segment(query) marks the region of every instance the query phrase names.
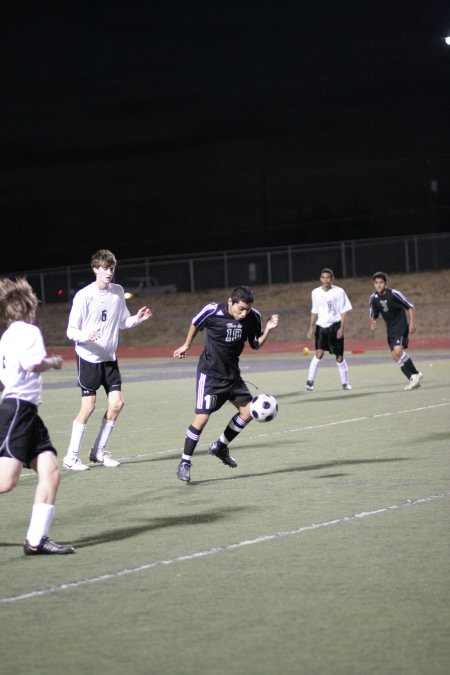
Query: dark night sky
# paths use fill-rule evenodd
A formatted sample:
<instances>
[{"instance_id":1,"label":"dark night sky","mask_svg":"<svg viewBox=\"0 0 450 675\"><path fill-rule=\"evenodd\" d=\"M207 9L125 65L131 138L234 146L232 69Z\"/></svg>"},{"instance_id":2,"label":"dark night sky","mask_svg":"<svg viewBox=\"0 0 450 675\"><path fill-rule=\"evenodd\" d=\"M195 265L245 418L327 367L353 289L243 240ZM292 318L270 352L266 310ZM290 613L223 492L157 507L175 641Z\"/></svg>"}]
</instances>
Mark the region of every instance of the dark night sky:
<instances>
[{"instance_id":1,"label":"dark night sky","mask_svg":"<svg viewBox=\"0 0 450 675\"><path fill-rule=\"evenodd\" d=\"M110 247L120 258L371 236L450 230L450 152L449 115L450 50L442 40L450 31L449 2L345 0L322 2L149 2L92 2L61 3L50 11L42 3L24 11L20 4L1 12L0 55L2 64L1 147L1 183L2 239L0 272L86 262L98 247ZM429 190L432 178L438 180L439 192Z\"/></svg>"}]
</instances>

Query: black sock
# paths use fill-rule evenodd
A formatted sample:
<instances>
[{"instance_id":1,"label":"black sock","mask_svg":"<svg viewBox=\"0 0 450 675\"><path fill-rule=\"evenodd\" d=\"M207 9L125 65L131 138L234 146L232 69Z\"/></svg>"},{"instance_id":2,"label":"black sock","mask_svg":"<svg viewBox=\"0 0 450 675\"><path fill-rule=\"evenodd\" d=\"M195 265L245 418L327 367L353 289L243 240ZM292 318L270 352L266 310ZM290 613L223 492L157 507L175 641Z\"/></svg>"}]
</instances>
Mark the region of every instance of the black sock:
<instances>
[{"instance_id":1,"label":"black sock","mask_svg":"<svg viewBox=\"0 0 450 675\"><path fill-rule=\"evenodd\" d=\"M401 369L404 374L407 378L408 379L410 379L411 375L415 374L419 374L413 363L410 357L402 364Z\"/></svg>"},{"instance_id":2,"label":"black sock","mask_svg":"<svg viewBox=\"0 0 450 675\"><path fill-rule=\"evenodd\" d=\"M191 461L184 458L184 456L189 456L190 459L193 454L200 437L201 431L190 425L186 432L183 454L183 461Z\"/></svg>"},{"instance_id":3,"label":"black sock","mask_svg":"<svg viewBox=\"0 0 450 675\"><path fill-rule=\"evenodd\" d=\"M245 427L248 423L241 418L239 414L236 414L230 421L224 431L224 436L226 440L230 443ZM223 442L222 444L224 447L225 445Z\"/></svg>"}]
</instances>

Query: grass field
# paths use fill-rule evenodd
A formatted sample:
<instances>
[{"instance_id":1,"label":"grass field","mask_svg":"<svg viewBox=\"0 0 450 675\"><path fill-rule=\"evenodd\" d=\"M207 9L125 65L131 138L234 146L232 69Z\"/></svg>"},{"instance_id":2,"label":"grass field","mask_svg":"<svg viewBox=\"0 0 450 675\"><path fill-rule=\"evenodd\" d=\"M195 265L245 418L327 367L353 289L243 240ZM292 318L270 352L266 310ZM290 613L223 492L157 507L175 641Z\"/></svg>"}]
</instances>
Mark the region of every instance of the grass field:
<instances>
[{"instance_id":1,"label":"grass field","mask_svg":"<svg viewBox=\"0 0 450 675\"><path fill-rule=\"evenodd\" d=\"M86 673L181 675L400 674L440 675L450 673L450 567L449 522L450 356L442 352L416 352L413 358L425 375L421 390L403 392L406 380L386 352L348 356L353 391L343 393L332 357L325 357L312 393L303 391L309 358L260 354L242 359L243 376L254 385L277 396L281 408L272 424L252 423L231 447L239 466L232 471L207 454L208 443L219 435L232 413L230 405L212 417L194 456L191 485L176 480L175 471L185 432L193 414L195 361L124 361L121 365L126 403L109 448L122 463L117 470L97 466L84 473L63 472L51 534L56 540L75 543L76 555L23 559L20 542L26 531L36 478L25 470L16 491L1 497L0 556L1 667L5 675L75 674ZM59 372L46 373L42 414L62 459L79 399L72 363ZM85 462L104 407L103 397L85 436L82 455Z\"/></svg>"}]
</instances>

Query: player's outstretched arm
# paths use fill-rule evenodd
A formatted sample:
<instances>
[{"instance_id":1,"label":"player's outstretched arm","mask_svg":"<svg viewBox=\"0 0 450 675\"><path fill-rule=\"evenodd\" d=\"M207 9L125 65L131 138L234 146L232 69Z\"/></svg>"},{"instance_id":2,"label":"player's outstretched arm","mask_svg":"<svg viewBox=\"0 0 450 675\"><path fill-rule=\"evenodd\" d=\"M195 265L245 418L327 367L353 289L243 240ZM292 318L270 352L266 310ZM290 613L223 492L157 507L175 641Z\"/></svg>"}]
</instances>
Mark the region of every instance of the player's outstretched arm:
<instances>
[{"instance_id":1,"label":"player's outstretched arm","mask_svg":"<svg viewBox=\"0 0 450 675\"><path fill-rule=\"evenodd\" d=\"M279 314L272 314L268 319L264 331L258 340L258 349L262 347L266 341L269 333L277 327L279 323Z\"/></svg>"},{"instance_id":2,"label":"player's outstretched arm","mask_svg":"<svg viewBox=\"0 0 450 675\"><path fill-rule=\"evenodd\" d=\"M197 334L198 330L195 325L192 324L189 329L185 342L179 348L174 351L173 356L175 358L179 358L181 359L186 358L186 354L188 350L189 350L193 340Z\"/></svg>"}]
</instances>

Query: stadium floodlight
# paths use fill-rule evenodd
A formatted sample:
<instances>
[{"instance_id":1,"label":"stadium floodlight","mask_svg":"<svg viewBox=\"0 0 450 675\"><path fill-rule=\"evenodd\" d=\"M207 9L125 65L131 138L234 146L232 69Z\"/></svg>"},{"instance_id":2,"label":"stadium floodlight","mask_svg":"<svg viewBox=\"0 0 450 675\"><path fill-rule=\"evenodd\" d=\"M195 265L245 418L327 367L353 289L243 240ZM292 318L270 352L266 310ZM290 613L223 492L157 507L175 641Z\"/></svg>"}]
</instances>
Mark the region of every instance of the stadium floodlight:
<instances>
[{"instance_id":1,"label":"stadium floodlight","mask_svg":"<svg viewBox=\"0 0 450 675\"><path fill-rule=\"evenodd\" d=\"M444 38L446 44L450 46L450 36L448 36Z\"/></svg>"}]
</instances>

